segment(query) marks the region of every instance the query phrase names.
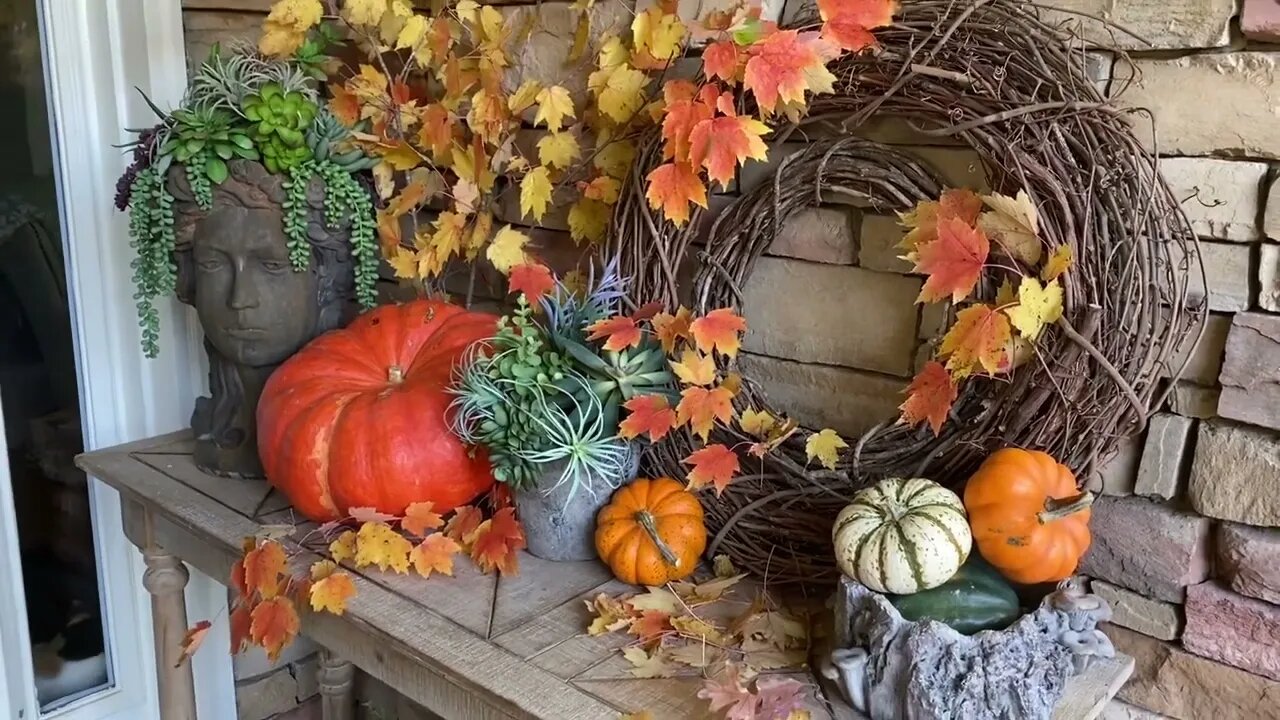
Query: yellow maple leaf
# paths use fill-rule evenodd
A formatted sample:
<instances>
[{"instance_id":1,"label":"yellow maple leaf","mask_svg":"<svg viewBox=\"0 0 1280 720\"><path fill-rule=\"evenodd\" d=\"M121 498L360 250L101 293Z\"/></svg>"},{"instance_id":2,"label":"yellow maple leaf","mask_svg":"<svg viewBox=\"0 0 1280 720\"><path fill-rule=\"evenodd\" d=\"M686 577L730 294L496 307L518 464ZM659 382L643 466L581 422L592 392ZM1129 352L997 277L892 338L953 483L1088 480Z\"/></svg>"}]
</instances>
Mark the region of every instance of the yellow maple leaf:
<instances>
[{"instance_id":1,"label":"yellow maple leaf","mask_svg":"<svg viewBox=\"0 0 1280 720\"><path fill-rule=\"evenodd\" d=\"M552 167L564 168L580 157L581 151L578 141L571 132L552 132L540 139L537 144L540 161L545 165Z\"/></svg>"},{"instance_id":2,"label":"yellow maple leaf","mask_svg":"<svg viewBox=\"0 0 1280 720\"><path fill-rule=\"evenodd\" d=\"M631 672L635 677L642 678L669 677L674 676L677 667L666 661L662 648L657 648L651 656L642 647L626 647L622 652L623 656L632 666Z\"/></svg>"},{"instance_id":3,"label":"yellow maple leaf","mask_svg":"<svg viewBox=\"0 0 1280 720\"><path fill-rule=\"evenodd\" d=\"M501 272L506 274L515 266L525 264L527 259L523 247L531 240L526 234L515 229L511 225L506 225L495 235L486 252L486 256L493 265Z\"/></svg>"},{"instance_id":4,"label":"yellow maple leaf","mask_svg":"<svg viewBox=\"0 0 1280 720\"><path fill-rule=\"evenodd\" d=\"M686 33L685 27L677 15L663 12L660 7L652 7L643 12L637 14L632 24L632 34L636 49L634 60L638 66L659 68L664 66L681 53L683 40Z\"/></svg>"},{"instance_id":5,"label":"yellow maple leaf","mask_svg":"<svg viewBox=\"0 0 1280 720\"><path fill-rule=\"evenodd\" d=\"M696 350L690 349L684 349L679 362L671 361L669 366L683 384L692 385L708 386L715 382L715 363L710 355L704 355Z\"/></svg>"},{"instance_id":6,"label":"yellow maple leaf","mask_svg":"<svg viewBox=\"0 0 1280 720\"><path fill-rule=\"evenodd\" d=\"M1038 212L1029 195L1021 189L1015 198L996 193L982 196L982 200L991 210L982 214L978 221L978 227L983 230L993 245L1011 257L1033 266L1039 263L1044 248L1038 235L1039 229Z\"/></svg>"},{"instance_id":7,"label":"yellow maple leaf","mask_svg":"<svg viewBox=\"0 0 1280 720\"><path fill-rule=\"evenodd\" d=\"M1005 310L1012 325L1028 340L1035 340L1042 331L1045 325L1055 322L1063 315L1063 291L1056 279L1043 286L1034 278L1023 278L1018 290L1018 304Z\"/></svg>"},{"instance_id":8,"label":"yellow maple leaf","mask_svg":"<svg viewBox=\"0 0 1280 720\"><path fill-rule=\"evenodd\" d=\"M835 468L838 458L838 451L843 448L848 448L847 444L834 430L827 428L809 436L806 441L805 448L807 458L811 461L818 460L820 464L830 470Z\"/></svg>"},{"instance_id":9,"label":"yellow maple leaf","mask_svg":"<svg viewBox=\"0 0 1280 720\"><path fill-rule=\"evenodd\" d=\"M355 588L352 578L348 573L339 571L336 564L327 560L321 560L313 564L310 571L312 581L309 592L309 599L314 612L326 611L336 615L342 615L345 611L347 600L355 594Z\"/></svg>"},{"instance_id":10,"label":"yellow maple leaf","mask_svg":"<svg viewBox=\"0 0 1280 720\"><path fill-rule=\"evenodd\" d=\"M649 82L649 77L644 73L625 64L613 68L594 72L589 78L589 84L597 94L597 104L600 111L611 120L617 123L624 123L631 119L643 105L646 99L644 91Z\"/></svg>"},{"instance_id":11,"label":"yellow maple leaf","mask_svg":"<svg viewBox=\"0 0 1280 720\"><path fill-rule=\"evenodd\" d=\"M575 113L573 101L567 89L562 86L556 85L539 90L536 96L537 108L534 124L543 124L554 133L564 128L564 118L575 118Z\"/></svg>"},{"instance_id":12,"label":"yellow maple leaf","mask_svg":"<svg viewBox=\"0 0 1280 720\"><path fill-rule=\"evenodd\" d=\"M603 240L606 234L611 217L611 210L609 206L600 201L582 197L571 206L568 215L568 221L571 237L576 243L586 242L595 243Z\"/></svg>"},{"instance_id":13,"label":"yellow maple leaf","mask_svg":"<svg viewBox=\"0 0 1280 720\"><path fill-rule=\"evenodd\" d=\"M492 43L501 43L504 38L505 19L500 11L490 5L485 5L480 8L478 26L483 40Z\"/></svg>"},{"instance_id":14,"label":"yellow maple leaf","mask_svg":"<svg viewBox=\"0 0 1280 720\"><path fill-rule=\"evenodd\" d=\"M474 26L478 21L478 14L480 7L479 3L474 0L460 0L453 9L461 22Z\"/></svg>"},{"instance_id":15,"label":"yellow maple leaf","mask_svg":"<svg viewBox=\"0 0 1280 720\"><path fill-rule=\"evenodd\" d=\"M1005 278L998 289L995 302L997 307L1002 307L1014 304L1018 301L1017 291L1009 279Z\"/></svg>"},{"instance_id":16,"label":"yellow maple leaf","mask_svg":"<svg viewBox=\"0 0 1280 720\"><path fill-rule=\"evenodd\" d=\"M508 106L510 111L514 114L518 114L522 113L533 105L537 100L538 95L543 89L541 84L535 80L526 80L522 84L508 99Z\"/></svg>"},{"instance_id":17,"label":"yellow maple leaf","mask_svg":"<svg viewBox=\"0 0 1280 720\"><path fill-rule=\"evenodd\" d=\"M355 558L357 546L357 536L356 532L347 530L343 532L339 537L330 543L329 549L330 553L334 560L339 563L353 561Z\"/></svg>"},{"instance_id":18,"label":"yellow maple leaf","mask_svg":"<svg viewBox=\"0 0 1280 720\"><path fill-rule=\"evenodd\" d=\"M276 57L285 57L292 56L305 40L307 32L322 20L323 8L320 0L281 0L274 4L263 24L263 34L259 42L259 50L265 55Z\"/></svg>"},{"instance_id":19,"label":"yellow maple leaf","mask_svg":"<svg viewBox=\"0 0 1280 720\"><path fill-rule=\"evenodd\" d=\"M475 259L479 252L489 240L493 224L493 216L491 212L485 211L477 214L473 222L471 232L465 247L467 260L471 261Z\"/></svg>"},{"instance_id":20,"label":"yellow maple leaf","mask_svg":"<svg viewBox=\"0 0 1280 720\"><path fill-rule=\"evenodd\" d=\"M396 37L394 47L399 50L416 48L422 41L427 29L427 20L425 16L415 14L404 20Z\"/></svg>"},{"instance_id":21,"label":"yellow maple leaf","mask_svg":"<svg viewBox=\"0 0 1280 720\"><path fill-rule=\"evenodd\" d=\"M1041 278L1046 281L1053 281L1069 270L1074 261L1074 254L1070 245L1059 245L1046 261L1041 271Z\"/></svg>"},{"instance_id":22,"label":"yellow maple leaf","mask_svg":"<svg viewBox=\"0 0 1280 720\"><path fill-rule=\"evenodd\" d=\"M759 411L749 408L740 415L739 426L745 433L758 437L765 437L776 425L778 420L767 411Z\"/></svg>"},{"instance_id":23,"label":"yellow maple leaf","mask_svg":"<svg viewBox=\"0 0 1280 720\"><path fill-rule=\"evenodd\" d=\"M396 246L391 256L386 259L394 271L396 278L407 280L414 280L419 278L418 265L418 253L400 246Z\"/></svg>"},{"instance_id":24,"label":"yellow maple leaf","mask_svg":"<svg viewBox=\"0 0 1280 720\"><path fill-rule=\"evenodd\" d=\"M629 625L631 621L631 613L627 607L620 599L601 592L594 599L584 601L594 617L587 629L588 635L597 636L621 629Z\"/></svg>"},{"instance_id":25,"label":"yellow maple leaf","mask_svg":"<svg viewBox=\"0 0 1280 720\"><path fill-rule=\"evenodd\" d=\"M357 534L355 563L357 567L377 566L381 570L393 570L398 573L407 573L409 565L409 555L413 548L413 544L384 522L367 522L362 524Z\"/></svg>"},{"instance_id":26,"label":"yellow maple leaf","mask_svg":"<svg viewBox=\"0 0 1280 720\"><path fill-rule=\"evenodd\" d=\"M387 9L387 0L347 0L343 5L341 12L343 18L354 25L370 26L379 24L384 13Z\"/></svg>"},{"instance_id":27,"label":"yellow maple leaf","mask_svg":"<svg viewBox=\"0 0 1280 720\"><path fill-rule=\"evenodd\" d=\"M597 145L599 150L593 161L594 166L613 179L621 180L625 178L632 168L636 154L636 147L630 140L611 140Z\"/></svg>"},{"instance_id":28,"label":"yellow maple leaf","mask_svg":"<svg viewBox=\"0 0 1280 720\"><path fill-rule=\"evenodd\" d=\"M619 37L613 34L607 34L601 39L597 59L597 67L603 70L609 70L617 67L627 62L630 57L630 53Z\"/></svg>"},{"instance_id":29,"label":"yellow maple leaf","mask_svg":"<svg viewBox=\"0 0 1280 720\"><path fill-rule=\"evenodd\" d=\"M541 221L546 212L551 200L553 188L550 178L549 171L546 167L538 167L529 171L521 181L520 206L522 216L532 217L536 221Z\"/></svg>"}]
</instances>

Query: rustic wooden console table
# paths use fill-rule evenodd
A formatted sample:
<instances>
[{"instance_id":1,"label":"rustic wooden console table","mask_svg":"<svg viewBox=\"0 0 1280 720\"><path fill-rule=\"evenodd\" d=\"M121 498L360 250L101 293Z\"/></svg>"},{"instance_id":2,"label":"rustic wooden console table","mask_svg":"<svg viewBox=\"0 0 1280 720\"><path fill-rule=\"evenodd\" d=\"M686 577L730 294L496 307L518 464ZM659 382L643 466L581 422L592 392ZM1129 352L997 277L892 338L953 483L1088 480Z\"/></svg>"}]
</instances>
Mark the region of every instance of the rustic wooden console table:
<instances>
[{"instance_id":1,"label":"rustic wooden console table","mask_svg":"<svg viewBox=\"0 0 1280 720\"><path fill-rule=\"evenodd\" d=\"M363 571L356 573L357 593L343 616L304 613L301 631L325 648L318 673L325 720L354 720L353 676L357 667L448 720L604 720L647 709L655 720L690 720L706 718L706 702L695 697L701 683L697 676L637 680L618 651L629 639L622 633L592 637L583 632L590 618L583 600L602 592L614 594L628 590L598 562L550 563L524 554L519 576L504 578L482 575L464 561L455 566L455 577L424 580L415 576ZM200 472L192 462L190 434L182 432L80 455L77 465L120 492L127 537L143 551L147 567L142 581L151 595L162 720L197 720L190 663L177 667L180 645L188 625L183 594L188 577L184 562L215 578L226 578L240 554L242 538L255 535L261 526L297 522L287 502L264 483L213 477ZM1119 656L1072 680L1053 720L1091 720L1132 672L1133 659ZM815 686L810 705L812 720L839 720L856 717L847 709L830 707ZM808 672L798 668L795 676L809 682Z\"/></svg>"}]
</instances>

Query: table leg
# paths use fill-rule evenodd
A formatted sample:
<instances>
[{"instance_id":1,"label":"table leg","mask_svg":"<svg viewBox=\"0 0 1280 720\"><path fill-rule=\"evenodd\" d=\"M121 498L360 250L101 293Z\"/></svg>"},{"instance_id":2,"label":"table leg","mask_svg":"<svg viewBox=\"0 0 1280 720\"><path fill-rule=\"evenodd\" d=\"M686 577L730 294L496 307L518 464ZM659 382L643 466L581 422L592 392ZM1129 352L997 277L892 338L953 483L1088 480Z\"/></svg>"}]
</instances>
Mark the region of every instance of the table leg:
<instances>
[{"instance_id":1,"label":"table leg","mask_svg":"<svg viewBox=\"0 0 1280 720\"><path fill-rule=\"evenodd\" d=\"M355 720L354 671L354 664L344 660L328 649L323 649L320 654L318 673L318 684L321 697L322 716L323 720Z\"/></svg>"},{"instance_id":2,"label":"table leg","mask_svg":"<svg viewBox=\"0 0 1280 720\"><path fill-rule=\"evenodd\" d=\"M181 560L153 545L143 550L146 568L143 578L143 585L151 595L156 667L161 720L196 720L197 716L192 668L189 662L179 664L182 643L188 628L184 594L184 590L190 575Z\"/></svg>"}]
</instances>

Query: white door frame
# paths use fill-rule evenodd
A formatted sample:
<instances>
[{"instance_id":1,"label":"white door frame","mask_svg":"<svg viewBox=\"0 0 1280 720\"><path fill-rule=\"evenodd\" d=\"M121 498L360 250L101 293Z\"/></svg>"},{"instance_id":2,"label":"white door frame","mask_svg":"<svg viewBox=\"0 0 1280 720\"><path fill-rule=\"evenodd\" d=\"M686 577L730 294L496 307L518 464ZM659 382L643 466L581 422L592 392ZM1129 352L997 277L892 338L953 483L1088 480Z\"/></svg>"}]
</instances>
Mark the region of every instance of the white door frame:
<instances>
[{"instance_id":1,"label":"white door frame","mask_svg":"<svg viewBox=\"0 0 1280 720\"><path fill-rule=\"evenodd\" d=\"M185 427L195 395L203 391L204 373L197 326L190 312L174 301L161 302L161 357L150 361L142 357L133 299L127 217L113 208L114 182L128 162L115 146L129 140L126 128L150 126L156 120L135 88L143 89L160 107L173 107L181 97L186 75L180 0L38 0L62 233L78 371L82 425L86 449L100 448ZM149 598L141 584L144 562L122 533L118 494L95 479L91 481L91 499L106 624L111 645L114 687L57 710L45 717L73 720L146 720L158 718ZM189 617L216 621L213 630L193 662L200 720L232 720L236 715L224 586L193 569L187 594ZM0 690L7 689L13 718L37 719L28 663L22 687L14 687L14 678L0 679ZM25 622L18 629L25 645Z\"/></svg>"}]
</instances>

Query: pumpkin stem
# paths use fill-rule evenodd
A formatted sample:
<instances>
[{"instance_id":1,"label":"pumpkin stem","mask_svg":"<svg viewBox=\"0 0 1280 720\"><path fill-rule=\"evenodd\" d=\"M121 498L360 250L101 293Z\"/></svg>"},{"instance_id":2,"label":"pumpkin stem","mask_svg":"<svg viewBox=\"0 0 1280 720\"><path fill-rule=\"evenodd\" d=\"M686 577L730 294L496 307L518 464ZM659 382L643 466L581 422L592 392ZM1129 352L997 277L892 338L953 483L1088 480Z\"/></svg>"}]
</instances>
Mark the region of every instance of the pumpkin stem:
<instances>
[{"instance_id":1,"label":"pumpkin stem","mask_svg":"<svg viewBox=\"0 0 1280 720\"><path fill-rule=\"evenodd\" d=\"M679 559L658 533L655 518L648 510L638 510L634 516L635 520L645 531L660 553L667 564L675 568L679 568Z\"/></svg>"},{"instance_id":2,"label":"pumpkin stem","mask_svg":"<svg viewBox=\"0 0 1280 720\"><path fill-rule=\"evenodd\" d=\"M1060 519L1089 508L1093 504L1094 496L1091 492L1086 491L1079 494L1060 499L1048 498L1045 502L1045 510L1038 514L1039 523L1044 524Z\"/></svg>"},{"instance_id":3,"label":"pumpkin stem","mask_svg":"<svg viewBox=\"0 0 1280 720\"><path fill-rule=\"evenodd\" d=\"M404 373L402 368L396 364L389 366L387 375L388 381L391 385L401 385L404 381Z\"/></svg>"}]
</instances>

